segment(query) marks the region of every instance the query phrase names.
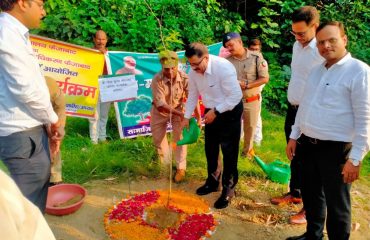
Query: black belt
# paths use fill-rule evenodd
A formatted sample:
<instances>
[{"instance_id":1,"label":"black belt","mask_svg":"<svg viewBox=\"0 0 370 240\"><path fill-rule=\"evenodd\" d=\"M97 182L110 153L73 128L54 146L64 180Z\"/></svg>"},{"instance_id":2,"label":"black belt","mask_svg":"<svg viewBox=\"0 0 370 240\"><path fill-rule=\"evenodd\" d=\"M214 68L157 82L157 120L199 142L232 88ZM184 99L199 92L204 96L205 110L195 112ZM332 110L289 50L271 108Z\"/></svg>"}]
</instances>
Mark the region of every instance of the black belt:
<instances>
[{"instance_id":1,"label":"black belt","mask_svg":"<svg viewBox=\"0 0 370 240\"><path fill-rule=\"evenodd\" d=\"M335 143L342 144L348 144L349 142L338 141L332 140L323 140L315 138L312 138L303 134L302 134L300 138L299 137L299 141L308 143L316 145L321 144L337 144Z\"/></svg>"},{"instance_id":2,"label":"black belt","mask_svg":"<svg viewBox=\"0 0 370 240\"><path fill-rule=\"evenodd\" d=\"M240 101L232 110L228 110L222 113L219 114L227 114L237 110L239 106L240 107L242 108L243 104L242 106L242 101ZM214 108L205 108L204 113L205 114L210 110Z\"/></svg>"},{"instance_id":3,"label":"black belt","mask_svg":"<svg viewBox=\"0 0 370 240\"><path fill-rule=\"evenodd\" d=\"M315 145L325 145L322 147L340 146L347 146L347 144L351 144L351 142L346 142L330 140L323 140L315 138L310 137L303 134L302 134L300 138L299 137L298 142L303 143Z\"/></svg>"},{"instance_id":4,"label":"black belt","mask_svg":"<svg viewBox=\"0 0 370 240\"><path fill-rule=\"evenodd\" d=\"M328 142L326 141L314 138L309 137L303 134L302 134L300 138L301 141L310 142L308 143L314 144L318 144L324 142Z\"/></svg>"}]
</instances>

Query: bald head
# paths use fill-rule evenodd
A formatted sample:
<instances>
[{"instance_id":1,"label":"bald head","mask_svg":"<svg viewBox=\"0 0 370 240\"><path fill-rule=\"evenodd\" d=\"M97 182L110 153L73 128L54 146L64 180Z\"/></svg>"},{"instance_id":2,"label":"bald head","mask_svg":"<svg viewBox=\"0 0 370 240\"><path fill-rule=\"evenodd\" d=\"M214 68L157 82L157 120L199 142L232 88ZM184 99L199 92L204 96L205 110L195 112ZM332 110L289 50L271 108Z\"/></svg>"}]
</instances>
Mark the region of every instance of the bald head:
<instances>
[{"instance_id":1,"label":"bald head","mask_svg":"<svg viewBox=\"0 0 370 240\"><path fill-rule=\"evenodd\" d=\"M107 51L106 46L108 39L107 35L106 34L103 30L98 30L93 38L94 46L94 48L104 53Z\"/></svg>"}]
</instances>

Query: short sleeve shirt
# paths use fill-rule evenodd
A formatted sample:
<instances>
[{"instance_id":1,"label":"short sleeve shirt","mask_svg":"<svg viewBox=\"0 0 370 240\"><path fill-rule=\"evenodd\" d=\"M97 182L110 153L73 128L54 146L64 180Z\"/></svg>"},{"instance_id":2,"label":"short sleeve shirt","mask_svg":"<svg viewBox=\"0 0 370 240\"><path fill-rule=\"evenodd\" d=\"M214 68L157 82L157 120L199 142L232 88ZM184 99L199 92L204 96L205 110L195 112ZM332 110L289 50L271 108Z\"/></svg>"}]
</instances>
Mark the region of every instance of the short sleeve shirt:
<instances>
[{"instance_id":1,"label":"short sleeve shirt","mask_svg":"<svg viewBox=\"0 0 370 240\"><path fill-rule=\"evenodd\" d=\"M236 57L231 56L227 58L234 66L236 68L238 80L243 81L248 80L248 82L252 82L257 80L259 78L264 77L269 77L268 69L268 65L262 54L260 52L252 51L246 49L246 52L242 59L234 58ZM260 93L260 87L255 87L255 88L243 90L243 97L250 97Z\"/></svg>"},{"instance_id":2,"label":"short sleeve shirt","mask_svg":"<svg viewBox=\"0 0 370 240\"><path fill-rule=\"evenodd\" d=\"M188 94L188 76L184 72L178 71L176 78L176 80L171 83L170 79L164 77L161 71L155 75L152 82L151 89L152 87L153 103L154 107L158 107L162 106L166 104L173 108L182 109L184 103Z\"/></svg>"}]
</instances>

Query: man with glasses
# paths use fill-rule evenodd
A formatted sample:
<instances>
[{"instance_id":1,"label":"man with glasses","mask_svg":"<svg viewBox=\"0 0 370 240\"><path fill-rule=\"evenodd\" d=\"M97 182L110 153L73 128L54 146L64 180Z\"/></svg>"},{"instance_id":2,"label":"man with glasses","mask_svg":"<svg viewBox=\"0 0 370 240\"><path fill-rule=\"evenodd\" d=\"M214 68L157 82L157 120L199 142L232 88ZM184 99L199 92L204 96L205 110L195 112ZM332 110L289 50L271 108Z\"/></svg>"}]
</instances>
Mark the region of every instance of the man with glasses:
<instances>
[{"instance_id":1,"label":"man with glasses","mask_svg":"<svg viewBox=\"0 0 370 240\"><path fill-rule=\"evenodd\" d=\"M292 29L291 33L294 35L296 40L293 46L292 60L291 63L291 77L288 88L288 108L285 121L285 131L286 141L288 142L291 131L304 91L308 76L312 68L323 62L324 60L320 55L317 49L315 36L316 30L319 24L320 17L316 8L311 6L304 6L293 11L292 20ZM271 202L276 205L292 203L297 204L302 202L301 193L302 171L299 147L298 147L295 155L290 164L291 172L291 177L289 186L290 190L288 193L280 197L271 198ZM300 212L290 218L290 222L294 224L306 224L304 207Z\"/></svg>"},{"instance_id":2,"label":"man with glasses","mask_svg":"<svg viewBox=\"0 0 370 240\"><path fill-rule=\"evenodd\" d=\"M235 32L228 32L223 37L223 46L227 48L231 54L227 59L233 64L236 69L239 84L243 94L243 121L244 141L242 153L243 157L253 158L254 154L253 143L257 124L260 112L261 91L260 86L267 83L269 80L268 68L267 63L260 52L251 51L246 48L244 48L242 40L239 34Z\"/></svg>"},{"instance_id":3,"label":"man with glasses","mask_svg":"<svg viewBox=\"0 0 370 240\"><path fill-rule=\"evenodd\" d=\"M317 29L316 37L318 50L327 61L313 68L309 75L305 89L286 150L288 159L292 159L297 150L298 142L300 143L303 179L302 184L302 194L305 205L307 220L306 233L301 236L288 238L289 240L300 239L312 240L323 239L323 233L325 221L329 239L342 240L349 240L351 228L351 210L350 193L351 183L359 178L361 162L370 149L370 69L367 64L351 57L346 48L348 40L342 23L334 21L321 24Z\"/></svg>"},{"instance_id":4,"label":"man with glasses","mask_svg":"<svg viewBox=\"0 0 370 240\"><path fill-rule=\"evenodd\" d=\"M50 126L49 136L56 141L62 135L59 131L60 123L50 101L49 91L32 48L29 38L29 29L38 28L42 18L46 16L42 0L0 0L0 7L1 11L0 16L0 157L9 170L12 177L24 195L44 213L50 176L50 156L47 131L44 126Z\"/></svg>"},{"instance_id":5,"label":"man with glasses","mask_svg":"<svg viewBox=\"0 0 370 240\"><path fill-rule=\"evenodd\" d=\"M241 125L241 117L243 109L241 100L242 94L237 78L236 70L230 62L223 58L213 55L209 55L207 47L201 43L192 43L186 47L185 55L188 59L191 69L189 73L189 94L183 121L182 126L189 127L189 120L198 101L198 97L201 96L205 109L204 121L205 125L205 150L207 162L208 177L204 185L196 190L197 195L204 195L218 191L221 175L218 169L218 160L220 146L223 156L222 193L218 200L214 203L214 207L218 209L227 207L231 199L235 194L234 190L238 180L238 174L237 165L239 148Z\"/></svg>"}]
</instances>

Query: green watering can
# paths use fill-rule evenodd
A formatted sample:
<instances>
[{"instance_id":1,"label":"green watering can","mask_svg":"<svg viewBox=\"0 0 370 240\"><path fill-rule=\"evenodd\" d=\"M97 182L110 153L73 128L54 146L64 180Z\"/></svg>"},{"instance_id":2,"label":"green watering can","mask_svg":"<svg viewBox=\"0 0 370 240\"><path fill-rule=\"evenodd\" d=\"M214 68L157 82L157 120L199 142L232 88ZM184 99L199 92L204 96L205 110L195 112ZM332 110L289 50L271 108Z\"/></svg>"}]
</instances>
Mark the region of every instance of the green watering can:
<instances>
[{"instance_id":1,"label":"green watering can","mask_svg":"<svg viewBox=\"0 0 370 240\"><path fill-rule=\"evenodd\" d=\"M200 134L200 130L199 126L198 126L195 118L191 118L189 121L189 129L185 128L184 128L182 133L183 137L182 139L177 142L177 145L182 145L191 144L196 142Z\"/></svg>"},{"instance_id":2,"label":"green watering can","mask_svg":"<svg viewBox=\"0 0 370 240\"><path fill-rule=\"evenodd\" d=\"M254 156L255 160L265 173L267 174L268 178L275 182L286 184L289 182L291 172L290 167L289 165L278 160L274 160L272 163L268 164L264 163L258 156Z\"/></svg>"}]
</instances>

